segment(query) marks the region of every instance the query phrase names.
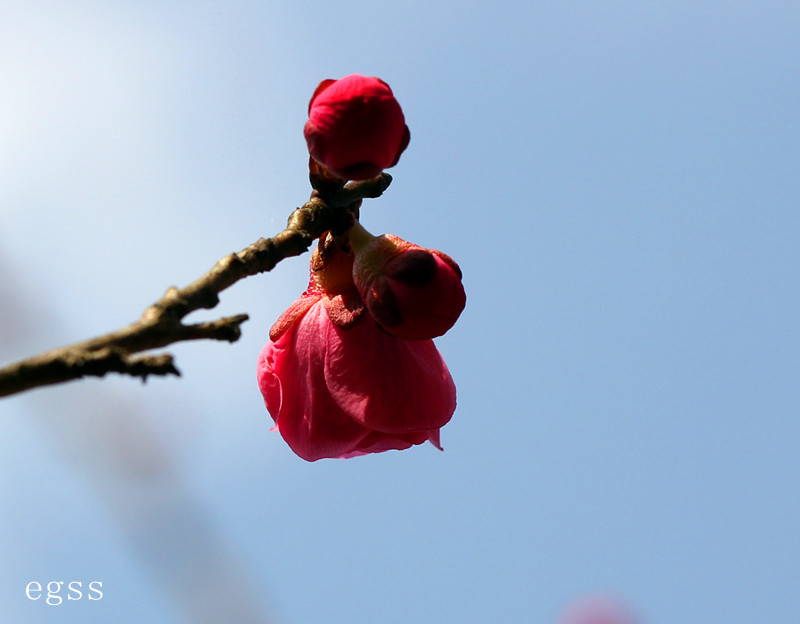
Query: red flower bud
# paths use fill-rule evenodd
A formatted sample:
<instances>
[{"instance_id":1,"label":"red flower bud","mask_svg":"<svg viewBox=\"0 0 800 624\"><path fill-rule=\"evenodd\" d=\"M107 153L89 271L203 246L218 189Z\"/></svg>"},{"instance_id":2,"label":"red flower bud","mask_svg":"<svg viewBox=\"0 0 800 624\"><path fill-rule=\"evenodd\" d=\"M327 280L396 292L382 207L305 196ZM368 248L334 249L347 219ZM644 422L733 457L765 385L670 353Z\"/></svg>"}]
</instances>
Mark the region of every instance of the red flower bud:
<instances>
[{"instance_id":1,"label":"red flower bud","mask_svg":"<svg viewBox=\"0 0 800 624\"><path fill-rule=\"evenodd\" d=\"M466 305L466 296L461 279L462 275L459 266L447 255L437 250L426 249L389 234L373 237L357 223L350 231L350 240L356 254L353 270L354 281L370 314L385 331L396 337L408 340L429 339L442 335L454 325Z\"/></svg>"},{"instance_id":2,"label":"red flower bud","mask_svg":"<svg viewBox=\"0 0 800 624\"><path fill-rule=\"evenodd\" d=\"M439 448L439 431L451 418L456 406L456 388L445 363L431 340L402 341L382 331L365 311L352 279L352 255L330 245L321 245L312 257L310 287L276 322L258 360L258 382L267 408L275 423L275 427L297 455L309 461L330 457L349 457L395 449L400 450L429 441Z\"/></svg>"},{"instance_id":3,"label":"red flower bud","mask_svg":"<svg viewBox=\"0 0 800 624\"><path fill-rule=\"evenodd\" d=\"M354 74L338 80L323 80L316 89L309 104L309 119L304 128L304 133L312 158L343 179L361 180L376 177L386 168L394 166L409 143L410 136L401 107L397 102L390 87L380 79Z\"/></svg>"}]
</instances>

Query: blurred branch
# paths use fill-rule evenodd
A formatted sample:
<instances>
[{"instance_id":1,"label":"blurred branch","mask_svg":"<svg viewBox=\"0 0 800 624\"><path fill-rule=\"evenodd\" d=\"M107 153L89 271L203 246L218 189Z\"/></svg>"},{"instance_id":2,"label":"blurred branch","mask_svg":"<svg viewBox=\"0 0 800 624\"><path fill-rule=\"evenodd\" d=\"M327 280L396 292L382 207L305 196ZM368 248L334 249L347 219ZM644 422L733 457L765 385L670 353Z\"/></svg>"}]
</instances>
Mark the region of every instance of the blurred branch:
<instances>
[{"instance_id":1,"label":"blurred branch","mask_svg":"<svg viewBox=\"0 0 800 624\"><path fill-rule=\"evenodd\" d=\"M101 377L110 372L125 374L145 380L150 375L180 375L170 354L139 355L146 351L157 349L182 341L207 339L234 342L241 336L241 324L249 318L245 313L215 321L187 325L182 322L185 316L196 310L214 308L219 302L219 293L243 278L272 270L283 259L304 253L316 239L328 231L340 232L349 228L363 198L378 198L391 183L391 176L385 173L375 179L345 184L321 175L312 168L310 178L314 190L309 201L292 213L284 230L272 238L262 238L240 251L223 257L209 271L182 289L170 287L162 298L146 309L139 320L111 333L63 347L14 363L0 370L0 398L34 388L68 381L88 376Z\"/></svg>"}]
</instances>

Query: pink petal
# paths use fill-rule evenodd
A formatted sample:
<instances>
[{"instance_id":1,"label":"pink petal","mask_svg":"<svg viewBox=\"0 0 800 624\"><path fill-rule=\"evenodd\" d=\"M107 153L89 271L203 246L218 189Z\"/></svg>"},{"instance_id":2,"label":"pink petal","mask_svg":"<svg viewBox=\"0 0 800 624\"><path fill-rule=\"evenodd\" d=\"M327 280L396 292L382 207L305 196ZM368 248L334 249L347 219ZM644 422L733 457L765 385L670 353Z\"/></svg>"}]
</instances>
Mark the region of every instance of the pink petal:
<instances>
[{"instance_id":1,"label":"pink petal","mask_svg":"<svg viewBox=\"0 0 800 624\"><path fill-rule=\"evenodd\" d=\"M438 450L443 451L443 447L441 446L440 439L440 429L435 429L428 432L428 439Z\"/></svg>"},{"instance_id":2,"label":"pink petal","mask_svg":"<svg viewBox=\"0 0 800 624\"><path fill-rule=\"evenodd\" d=\"M334 79L323 79L316 88L309 102L308 109L310 111L314 101L316 97L326 89L337 81Z\"/></svg>"},{"instance_id":3,"label":"pink petal","mask_svg":"<svg viewBox=\"0 0 800 624\"><path fill-rule=\"evenodd\" d=\"M380 79L353 74L335 81L322 81L312 97L309 108L309 119L304 128L304 133L311 157L344 179L366 179L374 177L383 169L396 164L410 137L401 108L388 85Z\"/></svg>"},{"instance_id":4,"label":"pink petal","mask_svg":"<svg viewBox=\"0 0 800 624\"><path fill-rule=\"evenodd\" d=\"M352 451L340 457L344 458L353 457L373 453L384 452L390 450L404 450L409 448L414 445L418 445L427 441L429 437L426 432L419 432L404 434L387 434L379 432L372 432L361 441Z\"/></svg>"},{"instance_id":5,"label":"pink petal","mask_svg":"<svg viewBox=\"0 0 800 624\"><path fill-rule=\"evenodd\" d=\"M427 431L440 428L449 421L456 407L456 389L445 363L431 340L406 341L397 339L380 330L368 316L347 331L328 324L328 348L325 359L325 381L336 404L353 419L370 429L393 434Z\"/></svg>"},{"instance_id":6,"label":"pink petal","mask_svg":"<svg viewBox=\"0 0 800 624\"><path fill-rule=\"evenodd\" d=\"M318 300L299 321L275 342L268 342L259 356L258 371L259 384L268 410L276 423L278 430L295 453L302 458L311 461L326 457L337 457L350 451L371 431L349 417L336 403L327 389L324 376L325 332L319 328L331 325L322 305Z\"/></svg>"}]
</instances>

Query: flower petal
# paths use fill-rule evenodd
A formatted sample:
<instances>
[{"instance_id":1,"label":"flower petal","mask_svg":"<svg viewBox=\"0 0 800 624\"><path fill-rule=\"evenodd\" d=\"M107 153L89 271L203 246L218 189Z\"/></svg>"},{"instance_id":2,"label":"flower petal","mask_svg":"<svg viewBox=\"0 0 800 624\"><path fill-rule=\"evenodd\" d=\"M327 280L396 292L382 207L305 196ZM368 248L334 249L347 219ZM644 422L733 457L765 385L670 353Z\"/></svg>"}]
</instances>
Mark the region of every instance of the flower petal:
<instances>
[{"instance_id":1,"label":"flower petal","mask_svg":"<svg viewBox=\"0 0 800 624\"><path fill-rule=\"evenodd\" d=\"M259 385L267 407L281 435L296 454L309 461L327 457L336 457L352 451L358 443L370 433L369 429L355 421L337 405L326 387L324 373L327 333L324 328L332 325L322 305L318 300L301 319L275 342L268 342L259 356L258 371Z\"/></svg>"},{"instance_id":2,"label":"flower petal","mask_svg":"<svg viewBox=\"0 0 800 624\"><path fill-rule=\"evenodd\" d=\"M325 362L325 382L336 404L354 420L373 430L394 434L427 431L441 427L449 421L456 407L456 388L445 363L431 340L406 341L397 339L380 330L369 317L365 316L362 321L347 331L330 325L328 330L337 336L329 336Z\"/></svg>"},{"instance_id":3,"label":"flower petal","mask_svg":"<svg viewBox=\"0 0 800 624\"><path fill-rule=\"evenodd\" d=\"M390 450L404 450L409 448L414 445L422 444L428 440L429 436L427 432L416 432L405 434L387 434L379 432L373 432L360 441L353 451L341 456L343 458L354 457L372 453L384 452Z\"/></svg>"},{"instance_id":4,"label":"flower petal","mask_svg":"<svg viewBox=\"0 0 800 624\"><path fill-rule=\"evenodd\" d=\"M383 81L377 78L354 74L335 81L328 80L321 82L313 94L309 107L309 118L304 127L304 133L308 146L310 156L335 174L345 179L367 179L375 177L385 168L395 165L408 144L410 136L401 107L395 98L390 87Z\"/></svg>"}]
</instances>

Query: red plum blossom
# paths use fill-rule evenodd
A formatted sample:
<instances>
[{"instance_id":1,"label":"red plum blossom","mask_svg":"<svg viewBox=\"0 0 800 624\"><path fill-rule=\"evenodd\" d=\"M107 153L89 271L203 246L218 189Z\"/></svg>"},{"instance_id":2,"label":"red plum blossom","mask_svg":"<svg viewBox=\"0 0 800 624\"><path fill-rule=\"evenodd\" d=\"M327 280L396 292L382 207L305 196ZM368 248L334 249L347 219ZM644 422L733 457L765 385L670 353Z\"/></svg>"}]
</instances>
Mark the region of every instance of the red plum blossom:
<instances>
[{"instance_id":1,"label":"red plum blossom","mask_svg":"<svg viewBox=\"0 0 800 624\"><path fill-rule=\"evenodd\" d=\"M400 450L429 441L439 448L439 429L451 419L456 406L456 388L445 363L431 340L401 340L381 330L368 312L352 279L353 255L341 249L329 236L312 255L310 282L307 290L276 322L258 360L258 382L267 408L275 423L275 428L298 456L309 461L337 457L349 457L394 449Z\"/></svg>"}]
</instances>

